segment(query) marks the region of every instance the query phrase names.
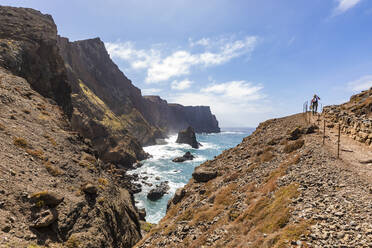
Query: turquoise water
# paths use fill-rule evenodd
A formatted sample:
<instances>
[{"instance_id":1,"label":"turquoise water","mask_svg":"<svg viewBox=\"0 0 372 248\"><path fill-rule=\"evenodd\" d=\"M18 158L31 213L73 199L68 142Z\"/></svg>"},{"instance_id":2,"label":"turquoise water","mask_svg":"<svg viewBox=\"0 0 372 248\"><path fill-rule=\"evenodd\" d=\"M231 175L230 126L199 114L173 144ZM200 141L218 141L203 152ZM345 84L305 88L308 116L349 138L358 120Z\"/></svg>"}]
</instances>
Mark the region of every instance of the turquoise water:
<instances>
[{"instance_id":1,"label":"turquoise water","mask_svg":"<svg viewBox=\"0 0 372 248\"><path fill-rule=\"evenodd\" d=\"M215 134L197 134L197 139L203 146L198 149L193 149L188 145L176 144L176 135L170 137L166 140L168 144L149 146L144 148L145 151L152 155L152 158L145 160L143 166L128 173L132 174L137 173L141 178L148 177L148 179L139 181L142 185L142 192L135 195L136 204L138 208L145 208L147 214L146 221L153 223L158 223L165 214L168 200L171 198L177 189L184 186L188 182L191 177L195 167L221 153L222 151L235 146L241 142L243 138L254 132L254 128L224 128L221 133ZM165 195L159 200L154 202L147 199L147 193L158 184L164 181L169 181L170 188L169 193ZM189 150L195 156L194 160L181 163L175 163L171 161L176 157L181 156ZM146 185L143 181L154 185L152 186Z\"/></svg>"}]
</instances>

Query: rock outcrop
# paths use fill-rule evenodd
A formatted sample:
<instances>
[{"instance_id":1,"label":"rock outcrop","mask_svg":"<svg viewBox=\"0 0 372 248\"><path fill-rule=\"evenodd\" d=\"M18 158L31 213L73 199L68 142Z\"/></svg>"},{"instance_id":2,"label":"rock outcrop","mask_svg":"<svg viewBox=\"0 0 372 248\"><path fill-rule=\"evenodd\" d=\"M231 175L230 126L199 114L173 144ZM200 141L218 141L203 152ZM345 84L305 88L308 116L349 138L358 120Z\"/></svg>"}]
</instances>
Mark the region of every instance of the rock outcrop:
<instances>
[{"instance_id":1,"label":"rock outcrop","mask_svg":"<svg viewBox=\"0 0 372 248\"><path fill-rule=\"evenodd\" d=\"M168 182L162 182L153 189L147 194L147 198L152 201L155 201L159 199L165 194L168 192L169 188Z\"/></svg>"},{"instance_id":2,"label":"rock outcrop","mask_svg":"<svg viewBox=\"0 0 372 248\"><path fill-rule=\"evenodd\" d=\"M162 99L158 96L144 96L146 103L146 110L144 111L144 115L149 122L165 130L169 133L176 133L190 126L192 126L197 133L216 133L220 132L217 119L211 112L210 107L206 106L183 106L179 104L172 104Z\"/></svg>"},{"instance_id":3,"label":"rock outcrop","mask_svg":"<svg viewBox=\"0 0 372 248\"><path fill-rule=\"evenodd\" d=\"M176 143L183 144L187 144L191 146L193 148L198 149L200 145L196 139L196 137L195 132L193 128L189 126L186 130L183 130L178 133L178 137L177 138Z\"/></svg>"},{"instance_id":4,"label":"rock outcrop","mask_svg":"<svg viewBox=\"0 0 372 248\"><path fill-rule=\"evenodd\" d=\"M189 151L187 152L183 155L184 156L178 157L172 160L174 162L181 163L179 162L184 162L188 160L193 160L194 158L194 157Z\"/></svg>"},{"instance_id":5,"label":"rock outcrop","mask_svg":"<svg viewBox=\"0 0 372 248\"><path fill-rule=\"evenodd\" d=\"M345 103L341 105L336 105L328 106L324 107L322 115L326 118L327 126L328 128L332 128L336 126L341 125L341 131L356 140L368 146L372 147L372 87L370 89L362 92L351 97L349 102Z\"/></svg>"},{"instance_id":6,"label":"rock outcrop","mask_svg":"<svg viewBox=\"0 0 372 248\"><path fill-rule=\"evenodd\" d=\"M29 82L33 89L45 97L51 98L60 105L67 115L71 117L72 111L71 98L70 96L71 90L68 84L66 72L63 60L58 52L57 43L57 29L55 23L50 15L43 15L38 11L30 9L1 7L0 12L0 66L10 71L15 75L25 78Z\"/></svg>"}]
</instances>

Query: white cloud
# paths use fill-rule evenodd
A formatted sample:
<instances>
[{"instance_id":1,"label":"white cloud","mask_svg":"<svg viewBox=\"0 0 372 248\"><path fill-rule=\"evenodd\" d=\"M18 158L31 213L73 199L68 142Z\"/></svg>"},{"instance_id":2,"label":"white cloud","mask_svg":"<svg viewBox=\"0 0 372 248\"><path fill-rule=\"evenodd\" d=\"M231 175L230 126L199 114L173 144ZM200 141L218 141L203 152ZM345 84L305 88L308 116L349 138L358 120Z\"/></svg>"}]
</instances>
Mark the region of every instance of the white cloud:
<instances>
[{"instance_id":1,"label":"white cloud","mask_svg":"<svg viewBox=\"0 0 372 248\"><path fill-rule=\"evenodd\" d=\"M338 4L334 11L334 15L336 15L341 14L354 7L360 2L362 1L360 0L335 0L339 3Z\"/></svg>"},{"instance_id":2,"label":"white cloud","mask_svg":"<svg viewBox=\"0 0 372 248\"><path fill-rule=\"evenodd\" d=\"M159 51L155 49L145 50L141 49L139 50L135 49L133 42L115 43L106 42L105 46L109 54L114 58L118 58L123 60L128 61L133 69L141 69L148 68L151 64L156 63L160 60L161 55Z\"/></svg>"},{"instance_id":3,"label":"white cloud","mask_svg":"<svg viewBox=\"0 0 372 248\"><path fill-rule=\"evenodd\" d=\"M142 89L141 91L143 95L153 95L158 93L162 91L161 89L155 88L148 88L146 89Z\"/></svg>"},{"instance_id":4,"label":"white cloud","mask_svg":"<svg viewBox=\"0 0 372 248\"><path fill-rule=\"evenodd\" d=\"M355 92L359 92L365 90L366 90L372 87L372 75L366 75L368 76L364 76L356 80L352 81L346 84L351 91Z\"/></svg>"},{"instance_id":5,"label":"white cloud","mask_svg":"<svg viewBox=\"0 0 372 248\"><path fill-rule=\"evenodd\" d=\"M190 46L194 47L195 46L203 46L207 47L209 46L211 41L210 38L203 38L194 42L193 40L189 39Z\"/></svg>"},{"instance_id":6,"label":"white cloud","mask_svg":"<svg viewBox=\"0 0 372 248\"><path fill-rule=\"evenodd\" d=\"M191 69L198 66L202 68L220 65L226 63L235 58L245 55L249 55L254 49L257 43L257 37L253 36L249 36L239 40L223 38L211 41L210 39L204 38L196 42L201 45L206 46L202 52L193 53L184 49L180 49L171 53L166 56L162 56L162 52L159 50L154 48L149 50L135 49L134 45L130 42L120 43L106 43L106 47L110 55L124 60L130 64L133 69L145 69L147 70L145 82L150 83L156 83L168 80L172 78L191 74ZM193 43L189 40L190 45Z\"/></svg>"},{"instance_id":7,"label":"white cloud","mask_svg":"<svg viewBox=\"0 0 372 248\"><path fill-rule=\"evenodd\" d=\"M176 80L171 83L171 88L175 90L184 90L190 87L193 82L187 79L180 81L176 81Z\"/></svg>"},{"instance_id":8,"label":"white cloud","mask_svg":"<svg viewBox=\"0 0 372 248\"><path fill-rule=\"evenodd\" d=\"M243 81L232 81L230 82L218 84L215 84L202 89L201 92L210 93L220 95L226 98L228 98L235 99L239 101L242 100L247 101L258 100L262 98L263 98L263 95L259 92L264 88L260 85L255 86L251 83Z\"/></svg>"},{"instance_id":9,"label":"white cloud","mask_svg":"<svg viewBox=\"0 0 372 248\"><path fill-rule=\"evenodd\" d=\"M267 104L266 96L262 92L263 86L259 84L255 84L243 81L232 81L230 82L216 84L203 88L199 92L193 93L183 93L172 95L167 99L171 102L176 102L185 105L202 105L211 106L211 110L217 117L220 122L223 126L255 126L258 119L267 118L268 114L272 112L272 108L270 104Z\"/></svg>"}]
</instances>

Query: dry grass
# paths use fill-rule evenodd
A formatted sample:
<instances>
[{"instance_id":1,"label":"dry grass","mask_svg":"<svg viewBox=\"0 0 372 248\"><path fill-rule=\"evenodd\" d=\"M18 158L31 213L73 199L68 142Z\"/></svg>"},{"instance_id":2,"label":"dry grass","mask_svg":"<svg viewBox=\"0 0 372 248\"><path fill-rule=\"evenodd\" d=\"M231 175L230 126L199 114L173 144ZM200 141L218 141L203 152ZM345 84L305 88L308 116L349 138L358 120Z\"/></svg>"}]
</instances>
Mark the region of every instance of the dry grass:
<instances>
[{"instance_id":1,"label":"dry grass","mask_svg":"<svg viewBox=\"0 0 372 248\"><path fill-rule=\"evenodd\" d=\"M80 242L76 236L72 235L70 237L64 244L66 248L80 248L81 246Z\"/></svg>"},{"instance_id":2,"label":"dry grass","mask_svg":"<svg viewBox=\"0 0 372 248\"><path fill-rule=\"evenodd\" d=\"M50 174L55 177L59 176L63 174L63 171L61 170L57 167L53 165L48 161L49 162L44 163L45 167L49 173Z\"/></svg>"},{"instance_id":3,"label":"dry grass","mask_svg":"<svg viewBox=\"0 0 372 248\"><path fill-rule=\"evenodd\" d=\"M42 113L41 114L46 116L50 116L49 112L48 112L44 110L40 112Z\"/></svg>"},{"instance_id":4,"label":"dry grass","mask_svg":"<svg viewBox=\"0 0 372 248\"><path fill-rule=\"evenodd\" d=\"M5 126L4 125L0 123L0 131L4 131L5 130Z\"/></svg>"},{"instance_id":5,"label":"dry grass","mask_svg":"<svg viewBox=\"0 0 372 248\"><path fill-rule=\"evenodd\" d=\"M304 144L304 140L302 139L298 140L295 140L297 141L291 142L289 143L285 146L283 151L286 153L290 153L301 148Z\"/></svg>"},{"instance_id":6,"label":"dry grass","mask_svg":"<svg viewBox=\"0 0 372 248\"><path fill-rule=\"evenodd\" d=\"M26 149L26 152L32 156L39 159L43 160L45 159L44 154L45 153L41 150Z\"/></svg>"},{"instance_id":7,"label":"dry grass","mask_svg":"<svg viewBox=\"0 0 372 248\"><path fill-rule=\"evenodd\" d=\"M274 154L270 151L266 151L262 153L260 157L261 162L267 162L271 161L274 157Z\"/></svg>"},{"instance_id":8,"label":"dry grass","mask_svg":"<svg viewBox=\"0 0 372 248\"><path fill-rule=\"evenodd\" d=\"M28 146L28 142L23 138L17 137L19 138L14 138L13 140L13 144L17 146L18 147L23 148L27 148Z\"/></svg>"},{"instance_id":9,"label":"dry grass","mask_svg":"<svg viewBox=\"0 0 372 248\"><path fill-rule=\"evenodd\" d=\"M99 184L105 186L109 185L108 184L108 180L105 178L99 178L98 181Z\"/></svg>"}]
</instances>

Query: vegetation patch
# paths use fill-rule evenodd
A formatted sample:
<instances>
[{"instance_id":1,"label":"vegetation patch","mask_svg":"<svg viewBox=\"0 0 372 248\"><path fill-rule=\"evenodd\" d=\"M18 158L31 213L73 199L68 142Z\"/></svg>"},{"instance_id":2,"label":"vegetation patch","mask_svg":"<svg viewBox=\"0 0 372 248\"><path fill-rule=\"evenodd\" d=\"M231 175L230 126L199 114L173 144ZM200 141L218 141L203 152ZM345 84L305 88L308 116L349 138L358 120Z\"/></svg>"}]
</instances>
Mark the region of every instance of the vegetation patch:
<instances>
[{"instance_id":1,"label":"vegetation patch","mask_svg":"<svg viewBox=\"0 0 372 248\"><path fill-rule=\"evenodd\" d=\"M80 242L76 236L72 235L70 237L64 244L66 247L67 248L80 248L81 246Z\"/></svg>"},{"instance_id":2,"label":"vegetation patch","mask_svg":"<svg viewBox=\"0 0 372 248\"><path fill-rule=\"evenodd\" d=\"M270 151L265 151L265 152L261 154L260 158L261 162L267 162L271 161L274 157L274 154Z\"/></svg>"},{"instance_id":3,"label":"vegetation patch","mask_svg":"<svg viewBox=\"0 0 372 248\"><path fill-rule=\"evenodd\" d=\"M304 140L302 139L298 140L297 140L293 142L288 143L284 148L284 152L286 153L290 153L301 148L304 144Z\"/></svg>"},{"instance_id":4,"label":"vegetation patch","mask_svg":"<svg viewBox=\"0 0 372 248\"><path fill-rule=\"evenodd\" d=\"M43 151L41 150L26 149L26 152L30 155L36 158L43 160L45 158L44 155Z\"/></svg>"},{"instance_id":5,"label":"vegetation patch","mask_svg":"<svg viewBox=\"0 0 372 248\"><path fill-rule=\"evenodd\" d=\"M142 230L148 233L149 231L150 233L151 229L156 225L148 222L142 222L141 225L141 230Z\"/></svg>"},{"instance_id":6,"label":"vegetation patch","mask_svg":"<svg viewBox=\"0 0 372 248\"><path fill-rule=\"evenodd\" d=\"M63 174L63 171L56 166L52 165L49 161L45 163L44 162L45 167L49 173L50 174L55 177L59 176Z\"/></svg>"},{"instance_id":7,"label":"vegetation patch","mask_svg":"<svg viewBox=\"0 0 372 248\"><path fill-rule=\"evenodd\" d=\"M14 138L13 141L14 145L16 145L18 147L22 148L26 148L28 147L28 143L24 138L18 137L19 138Z\"/></svg>"}]
</instances>

